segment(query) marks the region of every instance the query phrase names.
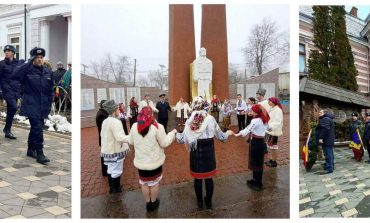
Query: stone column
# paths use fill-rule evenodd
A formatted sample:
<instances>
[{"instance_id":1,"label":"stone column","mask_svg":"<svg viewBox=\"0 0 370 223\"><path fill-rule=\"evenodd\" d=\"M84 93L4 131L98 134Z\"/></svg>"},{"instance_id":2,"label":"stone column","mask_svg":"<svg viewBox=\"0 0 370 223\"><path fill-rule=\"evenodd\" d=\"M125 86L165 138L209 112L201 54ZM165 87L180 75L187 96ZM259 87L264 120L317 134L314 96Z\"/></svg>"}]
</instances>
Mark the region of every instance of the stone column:
<instances>
[{"instance_id":1,"label":"stone column","mask_svg":"<svg viewBox=\"0 0 370 223\"><path fill-rule=\"evenodd\" d=\"M46 58L49 58L50 52L50 22L45 19L41 19L40 22L40 46L38 47L44 48L46 52Z\"/></svg>"},{"instance_id":2,"label":"stone column","mask_svg":"<svg viewBox=\"0 0 370 223\"><path fill-rule=\"evenodd\" d=\"M68 41L67 39L68 43L66 44L68 44L67 53L67 61L66 61L67 63L72 62L72 17L70 16L67 17L68 25Z\"/></svg>"},{"instance_id":3,"label":"stone column","mask_svg":"<svg viewBox=\"0 0 370 223\"><path fill-rule=\"evenodd\" d=\"M178 4L169 6L169 66L168 64L169 72L169 84L168 91L169 103L172 105L176 104L180 97L183 97L185 101L189 102L190 98L190 65L196 57L195 52L195 41L194 26L193 5L187 4L182 5Z\"/></svg>"},{"instance_id":4,"label":"stone column","mask_svg":"<svg viewBox=\"0 0 370 223\"><path fill-rule=\"evenodd\" d=\"M226 14L226 6L222 4L213 5L207 4L202 6L202 12L201 35L201 47L206 48L207 52L207 56L213 63L212 88L212 92L218 96L222 101L226 98L229 98L228 73L228 62L227 39Z\"/></svg>"}]
</instances>

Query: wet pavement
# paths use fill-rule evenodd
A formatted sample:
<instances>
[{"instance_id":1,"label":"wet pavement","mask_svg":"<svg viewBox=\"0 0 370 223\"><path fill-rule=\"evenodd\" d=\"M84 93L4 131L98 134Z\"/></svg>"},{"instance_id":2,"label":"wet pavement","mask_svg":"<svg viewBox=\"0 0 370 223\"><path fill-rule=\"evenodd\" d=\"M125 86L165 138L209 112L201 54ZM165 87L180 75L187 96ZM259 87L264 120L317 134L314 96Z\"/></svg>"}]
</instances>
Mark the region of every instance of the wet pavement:
<instances>
[{"instance_id":1,"label":"wet pavement","mask_svg":"<svg viewBox=\"0 0 370 223\"><path fill-rule=\"evenodd\" d=\"M1 131L0 138L0 218L71 218L71 140L64 136L57 137L52 135L44 134L45 142L45 153L51 161L48 165L42 165L38 163L32 158L26 156L27 146L27 141L29 130L15 127L13 127L13 133L17 136L17 140L5 139ZM4 123L0 122L1 130Z\"/></svg>"},{"instance_id":2,"label":"wet pavement","mask_svg":"<svg viewBox=\"0 0 370 223\"><path fill-rule=\"evenodd\" d=\"M345 147L334 148L335 162L335 171L331 174L320 176L319 174L324 171L321 165L325 161L320 161L314 165L310 172L306 172L302 163L300 166L300 188L299 203L300 217L370 217L370 164L363 162L358 162L352 159L353 155L352 150ZM366 153L364 157L366 161L368 157Z\"/></svg>"},{"instance_id":3,"label":"wet pavement","mask_svg":"<svg viewBox=\"0 0 370 223\"><path fill-rule=\"evenodd\" d=\"M92 197L106 194L108 190L107 178L101 176L100 151L98 145L98 140L97 127L85 128L81 129L81 197ZM248 145L243 138L231 137L225 144L215 139L216 160L218 173L217 176L227 176L237 174L246 174L250 171L247 167L248 159ZM175 141L172 145L165 149L166 160L163 166L164 178L161 183L163 186L168 185L173 185L192 181L189 171L189 155L184 145L178 144ZM124 171L120 181L125 190L134 190L139 189L139 185L138 180L139 178L137 169L133 166L134 150L131 150L126 158L124 162ZM277 162L279 166L285 167L289 166L290 149L289 138L289 114L284 114L284 132L283 136L279 137L279 150ZM237 126L231 126L232 130L237 131ZM269 159L266 155L265 159Z\"/></svg>"},{"instance_id":4,"label":"wet pavement","mask_svg":"<svg viewBox=\"0 0 370 223\"><path fill-rule=\"evenodd\" d=\"M206 209L198 210L192 182L186 182L173 185L161 186L159 198L161 202L158 211L146 212L144 199L140 190L125 191L119 195L103 195L81 199L81 217L84 218L289 218L289 190L289 166L266 170L263 177L264 189L258 192L252 190L246 186L246 180L251 177L251 173L231 174L233 175L214 177L215 190L213 197L213 209ZM113 201L118 198L117 202Z\"/></svg>"}]
</instances>

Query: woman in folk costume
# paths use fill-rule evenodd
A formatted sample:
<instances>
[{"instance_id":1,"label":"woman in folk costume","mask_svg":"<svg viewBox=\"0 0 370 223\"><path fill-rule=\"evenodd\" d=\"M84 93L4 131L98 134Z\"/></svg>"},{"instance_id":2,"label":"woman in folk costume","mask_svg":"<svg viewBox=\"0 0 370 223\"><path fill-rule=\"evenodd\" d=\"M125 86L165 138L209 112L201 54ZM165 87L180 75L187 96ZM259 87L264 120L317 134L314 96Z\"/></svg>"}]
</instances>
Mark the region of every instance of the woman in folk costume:
<instances>
[{"instance_id":1,"label":"woman in folk costume","mask_svg":"<svg viewBox=\"0 0 370 223\"><path fill-rule=\"evenodd\" d=\"M212 208L212 202L213 190L214 186L212 177L216 174L216 164L214 142L214 136L221 141L226 141L229 135L234 134L230 130L224 134L213 116L207 114L207 113L204 109L204 100L200 97L195 98L194 110L185 125L185 128L183 132L176 135L177 141L180 143L185 143L186 147L190 152L190 172L194 179L194 187L199 209L203 207L203 193L202 188L203 180L204 178L206 189L206 196L204 197L204 201L207 208Z\"/></svg>"},{"instance_id":2,"label":"woman in folk costume","mask_svg":"<svg viewBox=\"0 0 370 223\"><path fill-rule=\"evenodd\" d=\"M146 202L146 206L147 212L158 208L160 202L158 198L159 190L159 183L162 178L162 166L165 161L165 157L164 148L170 146L175 138L176 128L167 134L166 133L164 127L153 118L153 112L151 107L147 106L142 108L138 115L137 122L133 124L132 128L129 135L129 143L134 146L135 150L134 165L138 170L142 193Z\"/></svg>"},{"instance_id":3,"label":"woman in folk costume","mask_svg":"<svg viewBox=\"0 0 370 223\"><path fill-rule=\"evenodd\" d=\"M231 121L231 115L233 111L232 107L230 103L229 99L225 99L225 100L221 108L221 111L223 115L223 123L224 131L230 130L229 129L229 128Z\"/></svg>"},{"instance_id":4,"label":"woman in folk costume","mask_svg":"<svg viewBox=\"0 0 370 223\"><path fill-rule=\"evenodd\" d=\"M211 115L215 118L216 122L219 122L219 118L220 106L221 103L219 97L218 99L217 95L213 95L213 100L212 98L210 107Z\"/></svg>"},{"instance_id":5,"label":"woman in folk costume","mask_svg":"<svg viewBox=\"0 0 370 223\"><path fill-rule=\"evenodd\" d=\"M109 115L109 117L104 120L102 124L101 134L101 156L104 160L104 164L107 165L108 181L110 188L110 193L119 193L123 191L120 184L120 178L122 174L123 170L123 163L126 156L129 150L128 143L128 136L124 132L121 121L118 118L120 112L118 104L116 104L114 100L110 100L103 103L103 109L106 110Z\"/></svg>"},{"instance_id":6,"label":"woman in folk costume","mask_svg":"<svg viewBox=\"0 0 370 223\"><path fill-rule=\"evenodd\" d=\"M179 101L177 103L174 110L175 111L177 112L176 115L178 122L177 126L178 125L180 129L179 131L182 131L182 127L184 126L186 121L188 117L188 114L192 111L188 103L184 101L185 100L181 97Z\"/></svg>"},{"instance_id":7,"label":"woman in folk costume","mask_svg":"<svg viewBox=\"0 0 370 223\"><path fill-rule=\"evenodd\" d=\"M130 130L132 126L135 122L137 122L138 108L139 107L137 103L137 101L135 97L132 97L130 101L129 108L130 106Z\"/></svg>"},{"instance_id":8,"label":"woman in folk costume","mask_svg":"<svg viewBox=\"0 0 370 223\"><path fill-rule=\"evenodd\" d=\"M268 130L266 131L267 135L267 144L271 152L271 157L269 161L265 163L268 166L272 167L276 167L277 165L277 161L276 163L277 158L278 146L278 137L282 135L283 134L282 130L283 126L283 113L282 106L279 101L276 97L272 97L268 99L268 103L270 107L270 109L269 113L270 119L268 123Z\"/></svg>"},{"instance_id":9,"label":"woman in folk costume","mask_svg":"<svg viewBox=\"0 0 370 223\"><path fill-rule=\"evenodd\" d=\"M120 112L118 118L121 120L124 131L127 136L128 134L127 123L126 119L127 121L127 114L125 110L124 105L123 103L119 103L119 110Z\"/></svg>"},{"instance_id":10,"label":"woman in folk costume","mask_svg":"<svg viewBox=\"0 0 370 223\"><path fill-rule=\"evenodd\" d=\"M252 138L249 147L249 163L248 168L253 171L253 179L247 181L247 185L254 190L260 191L262 188L262 180L264 161L264 152L267 146L264 139L265 137L265 133L267 129L269 118L267 111L263 107L263 106L259 104L255 104L251 109L251 113L253 117L250 124L244 129L234 136L242 136L244 137L248 135Z\"/></svg>"}]
</instances>

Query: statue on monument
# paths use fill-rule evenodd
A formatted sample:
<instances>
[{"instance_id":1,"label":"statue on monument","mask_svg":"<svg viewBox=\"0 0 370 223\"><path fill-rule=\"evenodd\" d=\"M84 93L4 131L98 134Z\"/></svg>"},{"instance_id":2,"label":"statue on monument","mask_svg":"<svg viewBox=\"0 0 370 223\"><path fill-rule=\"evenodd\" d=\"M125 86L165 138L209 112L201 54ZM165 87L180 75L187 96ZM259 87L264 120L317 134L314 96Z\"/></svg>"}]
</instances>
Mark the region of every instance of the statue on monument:
<instances>
[{"instance_id":1,"label":"statue on monument","mask_svg":"<svg viewBox=\"0 0 370 223\"><path fill-rule=\"evenodd\" d=\"M192 98L195 98L197 96L201 96L205 99L203 100L209 101L212 94L212 84L211 86L212 78L212 61L207 58L206 55L206 49L202 47L199 51L199 57L195 59L191 65L191 88Z\"/></svg>"}]
</instances>

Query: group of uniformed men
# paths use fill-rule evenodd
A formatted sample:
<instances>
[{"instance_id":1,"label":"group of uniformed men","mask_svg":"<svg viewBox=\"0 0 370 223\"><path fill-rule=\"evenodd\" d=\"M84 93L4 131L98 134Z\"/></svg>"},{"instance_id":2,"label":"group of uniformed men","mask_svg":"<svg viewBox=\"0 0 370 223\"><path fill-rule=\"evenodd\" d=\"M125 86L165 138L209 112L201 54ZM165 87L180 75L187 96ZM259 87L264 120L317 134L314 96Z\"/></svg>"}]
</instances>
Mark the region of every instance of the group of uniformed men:
<instances>
[{"instance_id":1,"label":"group of uniformed men","mask_svg":"<svg viewBox=\"0 0 370 223\"><path fill-rule=\"evenodd\" d=\"M3 129L6 138L8 138L15 141L16 137L12 132L11 129L14 116L17 110L17 100L21 99L20 115L28 117L31 126L28 138L28 143L27 156L35 158L38 163L45 164L51 161L43 153L44 142L43 131L44 119L48 116L50 112L54 94L53 86L52 73L44 64L44 58L46 53L44 49L35 47L30 52L30 59L26 62L15 58L16 48L11 45L4 46L5 59L0 61L0 84L4 100L6 101L6 123Z\"/></svg>"}]
</instances>

